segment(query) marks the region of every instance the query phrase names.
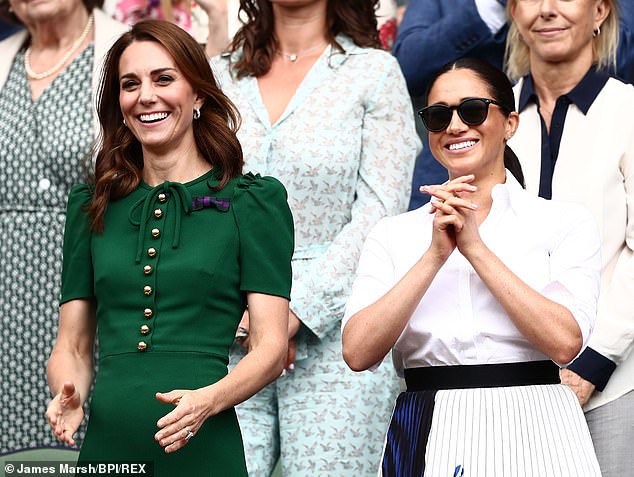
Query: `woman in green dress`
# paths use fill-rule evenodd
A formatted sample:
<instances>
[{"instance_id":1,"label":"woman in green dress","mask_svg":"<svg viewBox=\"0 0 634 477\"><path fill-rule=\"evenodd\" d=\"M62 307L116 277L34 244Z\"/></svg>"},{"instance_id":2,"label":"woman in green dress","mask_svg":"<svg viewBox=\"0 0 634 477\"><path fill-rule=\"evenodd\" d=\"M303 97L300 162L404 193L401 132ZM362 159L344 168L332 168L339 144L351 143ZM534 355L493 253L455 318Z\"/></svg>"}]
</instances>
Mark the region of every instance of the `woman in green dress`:
<instances>
[{"instance_id":1,"label":"woman in green dress","mask_svg":"<svg viewBox=\"0 0 634 477\"><path fill-rule=\"evenodd\" d=\"M153 461L155 476L192 475L246 476L242 442L233 407L280 375L286 356L293 228L284 187L274 178L241 174L242 152L235 135L239 115L217 86L202 49L185 31L164 21L140 22L116 42L107 56L98 108L103 137L91 186L75 186L69 198L65 233L59 332L47 369L52 398L46 415L57 438L73 446L73 435L83 418L82 408L92 381L92 351L96 334L99 341L99 368L90 404L90 418L79 461ZM250 354L227 374L228 351L246 306L250 314Z\"/></svg>"}]
</instances>

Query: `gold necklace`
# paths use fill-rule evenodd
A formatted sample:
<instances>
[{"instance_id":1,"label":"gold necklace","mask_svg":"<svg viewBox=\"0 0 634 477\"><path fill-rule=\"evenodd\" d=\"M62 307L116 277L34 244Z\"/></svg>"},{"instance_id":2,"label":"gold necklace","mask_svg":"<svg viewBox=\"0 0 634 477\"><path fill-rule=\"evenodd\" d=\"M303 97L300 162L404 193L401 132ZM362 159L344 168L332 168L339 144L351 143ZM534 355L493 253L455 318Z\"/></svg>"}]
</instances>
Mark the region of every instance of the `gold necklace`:
<instances>
[{"instance_id":1,"label":"gold necklace","mask_svg":"<svg viewBox=\"0 0 634 477\"><path fill-rule=\"evenodd\" d=\"M323 42L318 45L295 53L287 53L277 49L277 53L284 57L288 58L292 62L296 62L300 56L304 56L326 46L328 42Z\"/></svg>"},{"instance_id":2,"label":"gold necklace","mask_svg":"<svg viewBox=\"0 0 634 477\"><path fill-rule=\"evenodd\" d=\"M78 49L84 41L92 28L93 22L93 16L90 15L87 23L82 33L73 43L58 63L57 63L51 68L41 73L36 73L32 70L30 62L31 46L28 47L24 55L24 65L28 78L34 80L38 80L46 78L58 72L66 63L69 59Z\"/></svg>"}]
</instances>

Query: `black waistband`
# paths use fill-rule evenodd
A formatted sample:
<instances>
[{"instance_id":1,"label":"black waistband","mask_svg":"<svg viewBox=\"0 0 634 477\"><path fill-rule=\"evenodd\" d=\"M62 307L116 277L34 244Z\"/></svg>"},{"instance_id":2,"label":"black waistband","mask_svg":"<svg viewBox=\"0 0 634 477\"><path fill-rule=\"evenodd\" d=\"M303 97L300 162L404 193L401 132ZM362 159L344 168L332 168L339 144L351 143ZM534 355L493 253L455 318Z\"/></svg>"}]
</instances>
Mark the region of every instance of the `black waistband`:
<instances>
[{"instance_id":1,"label":"black waistband","mask_svg":"<svg viewBox=\"0 0 634 477\"><path fill-rule=\"evenodd\" d=\"M404 373L408 391L500 387L549 384L560 384L559 367L550 360L538 361L496 364L474 365L438 366L411 368L405 369Z\"/></svg>"}]
</instances>

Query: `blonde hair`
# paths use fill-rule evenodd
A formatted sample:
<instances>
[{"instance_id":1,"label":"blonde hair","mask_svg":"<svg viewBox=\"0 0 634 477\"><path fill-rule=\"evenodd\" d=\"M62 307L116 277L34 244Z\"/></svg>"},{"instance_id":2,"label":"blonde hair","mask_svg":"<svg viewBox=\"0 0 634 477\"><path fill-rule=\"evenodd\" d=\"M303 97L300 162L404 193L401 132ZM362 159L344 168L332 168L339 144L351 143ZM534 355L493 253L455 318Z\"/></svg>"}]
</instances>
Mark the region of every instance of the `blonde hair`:
<instances>
[{"instance_id":1,"label":"blonde hair","mask_svg":"<svg viewBox=\"0 0 634 477\"><path fill-rule=\"evenodd\" d=\"M592 41L593 49L593 62L599 70L611 67L616 68L616 54L619 38L619 28L620 8L618 0L605 0L609 8L609 12L600 29L600 34L594 36ZM507 15L510 24L506 42L505 56L504 60L505 70L511 80L516 80L528 74L530 70L529 48L522 38L510 14L511 8L519 0L509 0L507 4Z\"/></svg>"}]
</instances>

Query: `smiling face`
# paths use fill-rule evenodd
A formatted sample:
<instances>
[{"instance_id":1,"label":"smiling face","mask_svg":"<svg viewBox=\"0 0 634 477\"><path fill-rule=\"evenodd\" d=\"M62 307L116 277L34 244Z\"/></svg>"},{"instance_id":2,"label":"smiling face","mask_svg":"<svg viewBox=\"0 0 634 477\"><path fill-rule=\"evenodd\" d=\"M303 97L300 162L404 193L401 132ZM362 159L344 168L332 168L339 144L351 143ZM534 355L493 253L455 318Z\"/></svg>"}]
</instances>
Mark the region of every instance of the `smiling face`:
<instances>
[{"instance_id":1,"label":"smiling face","mask_svg":"<svg viewBox=\"0 0 634 477\"><path fill-rule=\"evenodd\" d=\"M500 173L504 178L504 157L505 139L514 133L518 123L517 113L513 112L507 118L498 105L489 105L487 118L482 124L471 126L464 123L458 115L457 111L453 109L451 122L444 131L429 133L429 143L432 154L449 172L451 178L474 173L477 178ZM439 104L450 106L455 106L465 99L473 97L494 99L486 84L473 72L467 69L449 70L436 79L428 95L428 105Z\"/></svg>"},{"instance_id":2,"label":"smiling face","mask_svg":"<svg viewBox=\"0 0 634 477\"><path fill-rule=\"evenodd\" d=\"M535 62L556 63L570 61L592 61L593 55L592 43L593 33L605 20L609 12L609 6L605 0L577 0L567 1L545 0L514 0L510 7L511 16L523 40L529 48L532 66Z\"/></svg>"},{"instance_id":3,"label":"smiling face","mask_svg":"<svg viewBox=\"0 0 634 477\"><path fill-rule=\"evenodd\" d=\"M135 41L123 51L119 63L119 105L127 126L141 144L144 152L163 153L178 149L189 150L195 147L192 122L194 108L202 108L202 103L165 48L156 42L148 41Z\"/></svg>"}]
</instances>

